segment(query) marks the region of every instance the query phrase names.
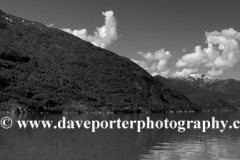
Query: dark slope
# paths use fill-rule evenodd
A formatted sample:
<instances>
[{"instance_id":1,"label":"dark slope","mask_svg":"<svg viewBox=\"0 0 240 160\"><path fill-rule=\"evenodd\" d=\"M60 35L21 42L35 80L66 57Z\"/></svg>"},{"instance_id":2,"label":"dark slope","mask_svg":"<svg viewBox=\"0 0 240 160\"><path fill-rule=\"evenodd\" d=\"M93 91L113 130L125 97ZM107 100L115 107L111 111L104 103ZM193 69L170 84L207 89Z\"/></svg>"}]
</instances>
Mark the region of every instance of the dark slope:
<instances>
[{"instance_id":1,"label":"dark slope","mask_svg":"<svg viewBox=\"0 0 240 160\"><path fill-rule=\"evenodd\" d=\"M5 13L1 11L0 16L0 97L1 109L6 108L6 104L11 107L20 105L23 108L35 111L97 111L137 111L140 106L143 111L150 111L154 112L158 111L175 110L198 110L198 107L190 102L183 94L177 91L169 89L160 82L156 80L144 70L130 60L107 50L101 49L70 34L64 32L58 29L49 28L42 24L25 20Z\"/></svg>"},{"instance_id":2,"label":"dark slope","mask_svg":"<svg viewBox=\"0 0 240 160\"><path fill-rule=\"evenodd\" d=\"M169 87L173 88L185 94L191 101L195 103L199 106L204 110L235 110L235 106L228 102L228 98L225 94L212 89L210 90L211 87L204 86L203 84L207 84L209 82L205 82L198 79L199 80L190 79L191 77L189 79L185 78L178 78L180 79L170 78L166 79L166 78L159 76L154 77Z\"/></svg>"}]
</instances>

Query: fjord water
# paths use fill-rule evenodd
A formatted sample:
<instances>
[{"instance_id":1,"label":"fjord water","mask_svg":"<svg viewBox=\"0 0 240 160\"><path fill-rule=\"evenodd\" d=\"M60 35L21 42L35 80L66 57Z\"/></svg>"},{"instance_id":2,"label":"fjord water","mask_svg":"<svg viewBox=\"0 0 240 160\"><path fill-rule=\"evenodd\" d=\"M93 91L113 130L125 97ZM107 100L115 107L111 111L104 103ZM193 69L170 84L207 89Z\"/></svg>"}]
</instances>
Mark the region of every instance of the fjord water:
<instances>
[{"instance_id":1,"label":"fjord water","mask_svg":"<svg viewBox=\"0 0 240 160\"><path fill-rule=\"evenodd\" d=\"M0 128L0 160L7 160L81 160L140 160L163 160L195 159L193 160L204 159L216 160L218 159L227 160L240 159L240 130L234 129L227 129L222 133L218 130L209 129L206 133L196 129L189 129L182 133L171 129L144 129L140 134L134 129L99 129L94 133L86 129L29 129L21 129L15 124L8 130ZM119 118L122 120L145 120L147 116L154 121L167 119L172 120L210 120L213 116L218 120L240 120L240 112L216 112L208 113L182 113L148 114L71 114L61 115L51 114L33 115L29 114L25 115L6 115L12 118L15 123L18 120L52 120L56 121L61 120L63 115L68 120L116 120ZM1 114L0 118L6 116Z\"/></svg>"}]
</instances>

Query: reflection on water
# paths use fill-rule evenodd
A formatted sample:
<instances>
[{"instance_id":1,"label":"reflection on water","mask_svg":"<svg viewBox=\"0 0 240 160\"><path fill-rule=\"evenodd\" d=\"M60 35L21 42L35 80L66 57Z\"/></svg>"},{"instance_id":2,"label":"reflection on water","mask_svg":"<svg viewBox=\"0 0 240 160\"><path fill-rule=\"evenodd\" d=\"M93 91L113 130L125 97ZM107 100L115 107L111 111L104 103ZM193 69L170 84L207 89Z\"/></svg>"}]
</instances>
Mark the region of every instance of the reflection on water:
<instances>
[{"instance_id":1,"label":"reflection on water","mask_svg":"<svg viewBox=\"0 0 240 160\"><path fill-rule=\"evenodd\" d=\"M225 140L215 139L214 137L207 140L202 137L204 142L187 140L184 142L158 143L154 146L150 147L149 152L150 153L142 155L141 154L140 159L155 159L162 160L181 159L183 160L188 159L204 159L202 160L208 159L215 160L224 159L228 160L229 159L240 159L239 152L239 140L237 140L237 141L233 139L229 140Z\"/></svg>"},{"instance_id":2,"label":"reflection on water","mask_svg":"<svg viewBox=\"0 0 240 160\"><path fill-rule=\"evenodd\" d=\"M231 129L227 129L222 133L217 130L207 130L206 134L198 130L192 129L182 133L169 129L154 130L146 129L139 133L135 130L127 129L128 130L120 129L98 129L94 134L90 130L82 129L65 130L55 129L18 129L16 123L10 130L0 129L0 160L49 160L90 160L94 159L101 160L129 160L146 159L157 160L192 159L196 160L199 159L206 160L204 159L219 160L217 159L227 160L240 159L240 135L238 130ZM210 119L213 115L218 120L239 120L240 112L217 112L213 113L192 113L160 114L72 114L64 115L68 120L117 120L119 117L122 120L132 120L145 119L147 115L153 120L163 120L167 118L170 120L205 120ZM19 119L34 120L32 119L43 120L52 120L56 121L61 119L63 115L54 115L12 115L13 121ZM1 114L0 118L5 116Z\"/></svg>"}]
</instances>

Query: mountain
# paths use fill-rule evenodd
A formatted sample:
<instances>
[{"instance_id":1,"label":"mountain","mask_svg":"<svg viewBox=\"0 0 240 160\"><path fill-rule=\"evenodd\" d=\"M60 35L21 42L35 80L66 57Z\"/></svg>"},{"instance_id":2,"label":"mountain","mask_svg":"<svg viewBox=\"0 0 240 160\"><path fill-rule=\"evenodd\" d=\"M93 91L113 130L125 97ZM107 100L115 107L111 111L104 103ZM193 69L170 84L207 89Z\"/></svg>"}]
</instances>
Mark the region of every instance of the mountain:
<instances>
[{"instance_id":1,"label":"mountain","mask_svg":"<svg viewBox=\"0 0 240 160\"><path fill-rule=\"evenodd\" d=\"M59 29L47 27L43 24L16 17L0 10L0 108L2 111L13 110L41 112L46 111L52 112L73 111L83 112L92 111L102 111L123 112L144 111L159 112L171 110L191 110L200 111L199 107L186 98L181 92L169 88L159 81L154 79L151 75L127 58L118 55L110 51L95 46Z\"/></svg>"},{"instance_id":2,"label":"mountain","mask_svg":"<svg viewBox=\"0 0 240 160\"><path fill-rule=\"evenodd\" d=\"M188 76L178 76L170 77L174 79L178 79L182 80L196 83L200 84L213 83L221 80L215 79L212 77L206 75L198 74L192 74Z\"/></svg>"},{"instance_id":3,"label":"mountain","mask_svg":"<svg viewBox=\"0 0 240 160\"><path fill-rule=\"evenodd\" d=\"M233 80L225 80L215 79L211 77L205 75L197 74L192 74L188 76L169 77L171 78L166 79L162 77L155 77L158 79L166 85L175 89L178 90L183 93L191 100L195 103L203 108L203 110L235 110L236 107L239 107L239 103L238 105L239 100L238 98L240 94L240 90L236 88L240 86L240 85L239 81Z\"/></svg>"}]
</instances>

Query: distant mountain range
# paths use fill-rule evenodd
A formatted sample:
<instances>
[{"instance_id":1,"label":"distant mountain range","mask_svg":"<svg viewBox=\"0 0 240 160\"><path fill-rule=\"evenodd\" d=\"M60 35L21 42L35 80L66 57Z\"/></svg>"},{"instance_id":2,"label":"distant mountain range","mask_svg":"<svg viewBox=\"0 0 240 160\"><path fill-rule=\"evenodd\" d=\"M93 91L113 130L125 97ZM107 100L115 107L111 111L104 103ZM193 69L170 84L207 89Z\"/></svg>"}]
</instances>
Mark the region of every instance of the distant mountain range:
<instances>
[{"instance_id":1,"label":"distant mountain range","mask_svg":"<svg viewBox=\"0 0 240 160\"><path fill-rule=\"evenodd\" d=\"M201 111L201 108L191 101L182 93L172 88L169 84L165 85L160 81L152 76L136 64L127 58L118 55L110 51L97 47L92 44L59 29L48 27L40 23L31 21L0 11L0 111L7 111L30 112L61 112L66 111L89 112L93 111L102 112L136 112L134 111L147 112L182 111Z\"/></svg>"},{"instance_id":2,"label":"distant mountain range","mask_svg":"<svg viewBox=\"0 0 240 160\"><path fill-rule=\"evenodd\" d=\"M171 77L166 79L166 78L159 76L154 77L158 79L167 86L177 90L185 94L190 100L198 105L205 110L231 110L240 107L240 81L239 81L232 79L220 80L222 79L215 79L211 77L205 75L197 74L192 74L188 76Z\"/></svg>"}]
</instances>

